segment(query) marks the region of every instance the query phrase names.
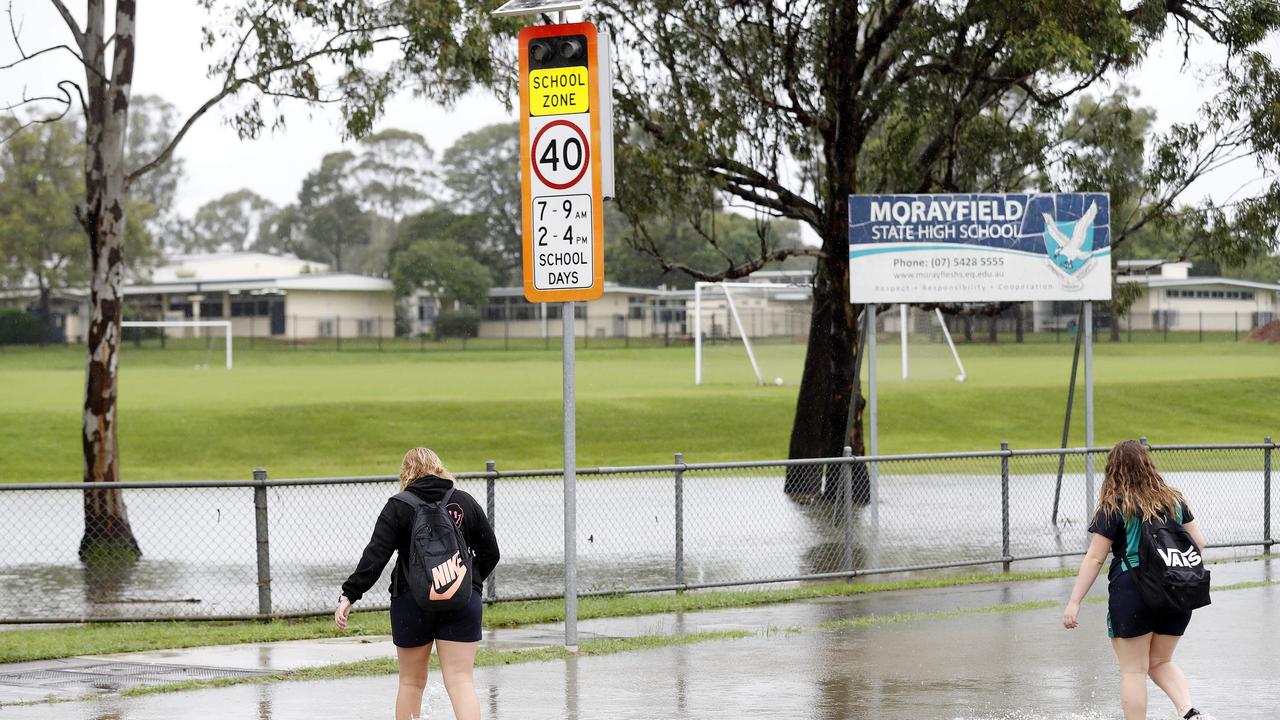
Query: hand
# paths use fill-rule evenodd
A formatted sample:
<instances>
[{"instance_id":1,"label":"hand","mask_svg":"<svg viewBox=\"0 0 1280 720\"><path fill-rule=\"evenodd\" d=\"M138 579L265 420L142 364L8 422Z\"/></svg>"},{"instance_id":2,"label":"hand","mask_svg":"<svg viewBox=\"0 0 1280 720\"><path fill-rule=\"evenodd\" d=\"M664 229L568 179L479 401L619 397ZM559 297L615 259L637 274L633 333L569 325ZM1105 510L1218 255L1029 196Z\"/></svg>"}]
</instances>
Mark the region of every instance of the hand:
<instances>
[{"instance_id":1,"label":"hand","mask_svg":"<svg viewBox=\"0 0 1280 720\"><path fill-rule=\"evenodd\" d=\"M351 610L352 604L344 595L340 600L334 615L335 624L339 630L344 631L347 629L348 621Z\"/></svg>"},{"instance_id":2,"label":"hand","mask_svg":"<svg viewBox=\"0 0 1280 720\"><path fill-rule=\"evenodd\" d=\"M1063 626L1067 629L1074 629L1078 627L1078 623L1079 603L1075 602L1069 602L1064 610L1063 619Z\"/></svg>"}]
</instances>

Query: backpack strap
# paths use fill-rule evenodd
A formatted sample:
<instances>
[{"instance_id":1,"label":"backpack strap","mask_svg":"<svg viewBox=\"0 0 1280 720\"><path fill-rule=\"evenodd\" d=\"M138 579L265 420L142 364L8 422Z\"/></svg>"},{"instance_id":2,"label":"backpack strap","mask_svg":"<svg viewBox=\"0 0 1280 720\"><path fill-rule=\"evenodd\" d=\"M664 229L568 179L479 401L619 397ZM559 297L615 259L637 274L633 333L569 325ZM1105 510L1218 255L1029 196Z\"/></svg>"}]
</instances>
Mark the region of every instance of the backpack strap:
<instances>
[{"instance_id":1,"label":"backpack strap","mask_svg":"<svg viewBox=\"0 0 1280 720\"><path fill-rule=\"evenodd\" d=\"M450 487L446 492L440 502L443 507L447 508L448 505L451 498L454 493L455 488Z\"/></svg>"},{"instance_id":2,"label":"backpack strap","mask_svg":"<svg viewBox=\"0 0 1280 720\"><path fill-rule=\"evenodd\" d=\"M392 500L397 500L408 505L416 511L420 507L425 505L424 501L413 493L406 490L392 496Z\"/></svg>"}]
</instances>

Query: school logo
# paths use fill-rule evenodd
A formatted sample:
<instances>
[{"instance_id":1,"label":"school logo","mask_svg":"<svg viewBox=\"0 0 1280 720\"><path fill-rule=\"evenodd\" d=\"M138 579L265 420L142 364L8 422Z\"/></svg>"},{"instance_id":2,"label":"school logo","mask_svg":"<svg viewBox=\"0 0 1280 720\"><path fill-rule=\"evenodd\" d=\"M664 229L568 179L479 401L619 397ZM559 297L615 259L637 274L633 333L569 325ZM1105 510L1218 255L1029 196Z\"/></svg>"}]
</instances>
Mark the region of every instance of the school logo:
<instances>
[{"instance_id":1,"label":"school logo","mask_svg":"<svg viewBox=\"0 0 1280 720\"><path fill-rule=\"evenodd\" d=\"M446 510L448 514L453 520L456 527L461 527L464 517L464 513L460 505L456 503L451 503L447 506Z\"/></svg>"},{"instance_id":2,"label":"school logo","mask_svg":"<svg viewBox=\"0 0 1280 720\"><path fill-rule=\"evenodd\" d=\"M1200 555L1193 546L1185 550L1179 550L1176 548L1158 548L1158 552L1168 567L1194 567L1202 564L1202 559Z\"/></svg>"},{"instance_id":3,"label":"school logo","mask_svg":"<svg viewBox=\"0 0 1280 720\"><path fill-rule=\"evenodd\" d=\"M432 586L429 592L429 600L434 601L448 600L453 597L463 581L467 573L467 569L461 560L459 552L455 552L451 558L431 569Z\"/></svg>"},{"instance_id":4,"label":"school logo","mask_svg":"<svg viewBox=\"0 0 1280 720\"><path fill-rule=\"evenodd\" d=\"M1078 221L1057 222L1050 213L1043 213L1045 228L1043 239L1049 258L1058 269L1070 277L1085 268L1093 258L1094 231L1093 222L1098 213L1097 203L1093 202Z\"/></svg>"}]
</instances>

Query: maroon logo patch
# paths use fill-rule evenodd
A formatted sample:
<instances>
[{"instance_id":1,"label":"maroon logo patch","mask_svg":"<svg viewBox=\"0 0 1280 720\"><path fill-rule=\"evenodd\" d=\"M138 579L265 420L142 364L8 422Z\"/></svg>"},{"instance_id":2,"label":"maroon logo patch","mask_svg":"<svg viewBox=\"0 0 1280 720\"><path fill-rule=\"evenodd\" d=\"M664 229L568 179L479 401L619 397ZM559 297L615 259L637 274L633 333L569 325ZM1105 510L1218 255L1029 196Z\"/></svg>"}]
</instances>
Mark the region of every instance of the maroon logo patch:
<instances>
[{"instance_id":1,"label":"maroon logo patch","mask_svg":"<svg viewBox=\"0 0 1280 720\"><path fill-rule=\"evenodd\" d=\"M460 505L456 503L450 503L446 508L446 510L455 523L455 526L460 528L464 519L464 513Z\"/></svg>"}]
</instances>

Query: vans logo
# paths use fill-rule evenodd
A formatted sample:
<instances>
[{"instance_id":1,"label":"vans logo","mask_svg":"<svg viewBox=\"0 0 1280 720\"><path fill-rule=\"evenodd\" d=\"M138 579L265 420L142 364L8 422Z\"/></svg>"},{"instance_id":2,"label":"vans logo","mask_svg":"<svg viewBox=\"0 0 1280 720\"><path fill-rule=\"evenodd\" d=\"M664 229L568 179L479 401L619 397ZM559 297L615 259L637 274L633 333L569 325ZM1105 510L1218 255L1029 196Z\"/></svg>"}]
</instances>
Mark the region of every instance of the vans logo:
<instances>
[{"instance_id":1,"label":"vans logo","mask_svg":"<svg viewBox=\"0 0 1280 720\"><path fill-rule=\"evenodd\" d=\"M1194 567L1202 564L1202 560L1201 556L1193 546L1185 550L1179 550L1175 548L1158 548L1158 551L1165 564L1169 567Z\"/></svg>"},{"instance_id":2,"label":"vans logo","mask_svg":"<svg viewBox=\"0 0 1280 720\"><path fill-rule=\"evenodd\" d=\"M451 558L431 569L432 581L432 586L429 593L429 601L441 601L451 599L456 592L467 574L467 568L456 551Z\"/></svg>"}]
</instances>

